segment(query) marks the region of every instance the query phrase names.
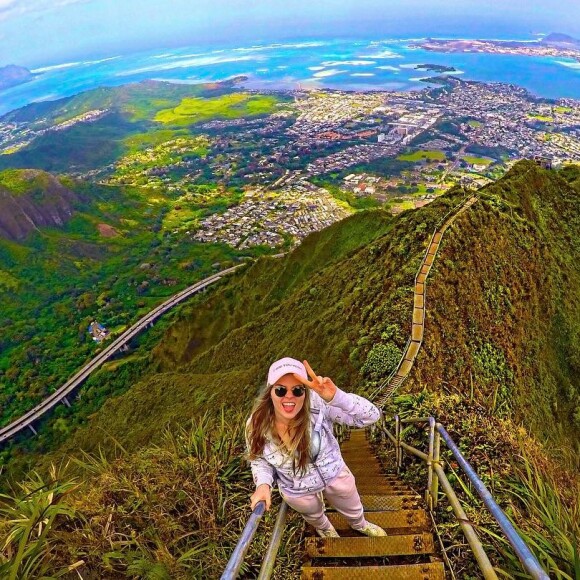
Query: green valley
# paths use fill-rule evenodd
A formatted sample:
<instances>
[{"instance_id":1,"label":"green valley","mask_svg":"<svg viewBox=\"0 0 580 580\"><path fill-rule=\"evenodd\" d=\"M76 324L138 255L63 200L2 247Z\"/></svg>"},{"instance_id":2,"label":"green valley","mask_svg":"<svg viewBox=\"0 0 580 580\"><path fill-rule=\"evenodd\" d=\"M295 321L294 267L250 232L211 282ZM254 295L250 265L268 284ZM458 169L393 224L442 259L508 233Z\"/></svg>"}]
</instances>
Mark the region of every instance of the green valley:
<instances>
[{"instance_id":1,"label":"green valley","mask_svg":"<svg viewBox=\"0 0 580 580\"><path fill-rule=\"evenodd\" d=\"M164 578L219 577L247 517L252 482L244 455L243 424L270 362L285 355L306 359L346 390L368 396L396 367L410 335L415 277L433 231L467 194L479 199L447 229L428 282L425 339L407 381L384 411L386 415L435 416L446 426L553 577L569 579L578 567L580 437L580 302L575 291L580 283L580 168L574 164L577 107L536 102L524 93L493 85L454 81L416 95L376 92L238 90L236 78L226 82L184 85L153 81L93 90L57 101L33 104L0 118L0 425L7 425L55 390L108 344L94 342L87 329L93 320L105 325L113 338L177 291L236 263L243 267L173 310L90 376L72 399L35 423L36 436L22 433L0 449L3 494L0 509L0 574L18 576L27 565L37 577ZM446 468L495 565L508 577L521 577L515 559L446 454ZM444 502L437 513L444 548L465 579L479 576ZM496 139L496 119L474 106L499 96L520 107L522 132ZM274 577L298 578L304 527L293 515ZM534 141L530 152L567 150L565 164L552 171L545 159L516 161L517 138ZM250 551L245 577L256 577L267 534ZM418 489L423 485L423 470L407 462L405 478ZM540 115L552 116L567 129L561 135L549 132ZM417 446L423 433L410 426L404 435ZM38 523L16 533L14 521L21 521ZM389 455L388 444L377 438L377 453ZM265 530L273 527L273 514L265 517Z\"/></svg>"},{"instance_id":2,"label":"green valley","mask_svg":"<svg viewBox=\"0 0 580 580\"><path fill-rule=\"evenodd\" d=\"M135 566L159 566L168 577L187 578L188 570L219 574L248 513L244 509L251 484L241 458L244 440L240 428L269 361L288 353L308 359L346 389L368 395L391 370L403 348L409 331L414 276L434 226L465 194L458 187L426 207L393 218L381 210L361 212L305 239L293 252L282 258L264 257L234 275L231 280L185 306L151 351L103 369L86 384L89 398L100 388L112 394L90 418L81 412L82 400L46 422L38 436L3 454L14 470L30 461L47 466L81 449L97 454L81 457L74 474L83 474L82 492L63 501L77 510L65 528L55 528L56 555L47 559L53 571L80 556L93 574L123 573ZM409 379L387 413L435 414L461 442L461 448L525 534L548 534L548 525L573 538L579 523L565 515L578 509L578 413L580 394L575 335L580 322L580 304L567 289L578 284L579 169L571 166L557 174L523 161L501 180L481 190L479 201L455 222L447 234L429 282L426 340ZM119 551L114 562L101 556L96 525L108 512L115 527L137 535ZM564 543L553 542L536 549L549 569L572 574L574 556ZM493 538L498 529L478 516L477 507L468 513L488 533L483 539L496 565L514 574L512 556ZM163 559L151 547L156 543L168 546L172 537L166 526L186 526L183 516L195 505L207 507L193 519L190 540L168 548ZM296 578L296 558L300 529L294 519L277 568L279 573ZM554 504L551 523L517 498L536 489ZM452 547L458 541L456 524L447 523L443 537L456 563L475 575L462 550ZM545 484L541 493L525 474L527 468L537 470ZM262 544L251 551L249 568L256 573ZM162 516L163 506L180 505L175 517ZM212 498L230 498L227 515ZM126 393L113 395L119 371ZM191 487L190 469L204 479Z\"/></svg>"},{"instance_id":3,"label":"green valley","mask_svg":"<svg viewBox=\"0 0 580 580\"><path fill-rule=\"evenodd\" d=\"M241 93L207 99L199 98L185 98L176 108L161 110L155 115L154 120L160 123L171 125L186 126L191 124L216 118L230 119L269 114L274 112L279 100L272 96L253 96Z\"/></svg>"}]
</instances>

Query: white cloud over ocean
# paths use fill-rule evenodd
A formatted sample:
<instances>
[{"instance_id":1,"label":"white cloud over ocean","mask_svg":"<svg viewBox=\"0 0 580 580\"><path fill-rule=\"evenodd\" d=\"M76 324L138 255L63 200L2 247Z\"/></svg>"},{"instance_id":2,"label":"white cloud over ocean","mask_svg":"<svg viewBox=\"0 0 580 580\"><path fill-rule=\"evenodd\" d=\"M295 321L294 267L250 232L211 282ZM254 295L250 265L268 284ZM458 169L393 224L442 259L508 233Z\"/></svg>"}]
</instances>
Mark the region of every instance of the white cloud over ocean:
<instances>
[{"instance_id":1,"label":"white cloud over ocean","mask_svg":"<svg viewBox=\"0 0 580 580\"><path fill-rule=\"evenodd\" d=\"M341 74L349 72L347 70L333 69L327 69L329 70L325 70L315 73L312 77L319 78L323 78L338 75L336 74Z\"/></svg>"}]
</instances>

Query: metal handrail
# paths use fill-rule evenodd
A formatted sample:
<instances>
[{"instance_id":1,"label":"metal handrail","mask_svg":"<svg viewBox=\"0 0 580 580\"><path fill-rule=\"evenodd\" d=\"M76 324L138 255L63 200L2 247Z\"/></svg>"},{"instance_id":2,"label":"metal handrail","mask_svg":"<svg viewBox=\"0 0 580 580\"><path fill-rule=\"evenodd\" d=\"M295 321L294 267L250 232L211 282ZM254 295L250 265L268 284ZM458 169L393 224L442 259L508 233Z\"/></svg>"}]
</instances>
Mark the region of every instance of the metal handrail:
<instances>
[{"instance_id":1,"label":"metal handrail","mask_svg":"<svg viewBox=\"0 0 580 580\"><path fill-rule=\"evenodd\" d=\"M476 491L510 542L524 568L533 578L548 580L548 576L541 567L538 561L501 508L495 501L486 486L469 463L464 457L457 446L443 426L439 422L436 425L437 430L453 454L459 464L473 485Z\"/></svg>"},{"instance_id":2,"label":"metal handrail","mask_svg":"<svg viewBox=\"0 0 580 580\"><path fill-rule=\"evenodd\" d=\"M259 521L265 510L265 501L260 501L256 505L243 531L239 538L235 548L221 577L220 580L235 580L238 575L246 554L250 546L258 527ZM288 507L287 503L283 501L280 506L278 514L267 551L263 559L259 575L257 580L269 580L272 574L277 554L283 535Z\"/></svg>"},{"instance_id":3,"label":"metal handrail","mask_svg":"<svg viewBox=\"0 0 580 580\"><path fill-rule=\"evenodd\" d=\"M437 505L439 482L448 499L485 578L498 578L473 527L470 523L444 471L440 458L440 442L442 438L456 459L459 465L492 515L516 553L523 567L530 576L536 580L549 580L549 577L499 505L494 500L490 492L461 452L445 428L432 417L425 417L410 419L402 419L396 414L395 419L395 436L390 432L382 420L382 429L395 446L397 470L402 466L402 451L404 450L420 458L428 465L428 482L426 492L426 501L431 512ZM425 453L401 441L401 424L415 424L418 423L429 423L429 452Z\"/></svg>"},{"instance_id":4,"label":"metal handrail","mask_svg":"<svg viewBox=\"0 0 580 580\"><path fill-rule=\"evenodd\" d=\"M287 503L283 501L280 507L268 549L263 560L258 580L269 580L272 574L274 567L276 556L281 542L285 524L288 507Z\"/></svg>"},{"instance_id":5,"label":"metal handrail","mask_svg":"<svg viewBox=\"0 0 580 580\"><path fill-rule=\"evenodd\" d=\"M259 521L265 510L266 504L263 500L257 503L243 531L223 573L220 580L235 580L237 577L245 556L257 529Z\"/></svg>"}]
</instances>

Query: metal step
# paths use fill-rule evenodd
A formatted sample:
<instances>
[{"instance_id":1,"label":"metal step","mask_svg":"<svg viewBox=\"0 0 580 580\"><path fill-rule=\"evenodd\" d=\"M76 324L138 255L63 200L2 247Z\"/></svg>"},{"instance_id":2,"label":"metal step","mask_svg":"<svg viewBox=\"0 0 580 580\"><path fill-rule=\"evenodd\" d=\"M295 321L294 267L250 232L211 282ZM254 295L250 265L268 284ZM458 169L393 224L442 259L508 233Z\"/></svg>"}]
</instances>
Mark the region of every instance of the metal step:
<instances>
[{"instance_id":1,"label":"metal step","mask_svg":"<svg viewBox=\"0 0 580 580\"><path fill-rule=\"evenodd\" d=\"M370 511L394 511L404 509L415 509L420 506L420 502L418 496L402 496L392 497L381 495L362 494L361 499L364 509Z\"/></svg>"},{"instance_id":2,"label":"metal step","mask_svg":"<svg viewBox=\"0 0 580 580\"><path fill-rule=\"evenodd\" d=\"M390 488L386 486L372 485L362 483L356 485L360 495L368 494L381 495L395 497L401 497L421 499L422 497L410 490L406 489L398 490Z\"/></svg>"},{"instance_id":3,"label":"metal step","mask_svg":"<svg viewBox=\"0 0 580 580\"><path fill-rule=\"evenodd\" d=\"M360 557L393 556L428 554L434 553L433 536L427 532L420 534L396 535L382 537L355 537L333 538L310 537L306 538L306 554L311 557Z\"/></svg>"},{"instance_id":4,"label":"metal step","mask_svg":"<svg viewBox=\"0 0 580 580\"><path fill-rule=\"evenodd\" d=\"M334 567L306 566L302 568L302 580L343 580L347 578L350 580L445 580L445 570L442 562L435 562L431 563L387 566Z\"/></svg>"},{"instance_id":5,"label":"metal step","mask_svg":"<svg viewBox=\"0 0 580 580\"><path fill-rule=\"evenodd\" d=\"M365 519L370 522L376 524L385 529L416 528L423 528L427 529L429 525L429 520L426 510L417 509L415 510L383 511L369 512L365 512ZM351 529L343 515L336 512L327 513L329 519L337 531Z\"/></svg>"}]
</instances>

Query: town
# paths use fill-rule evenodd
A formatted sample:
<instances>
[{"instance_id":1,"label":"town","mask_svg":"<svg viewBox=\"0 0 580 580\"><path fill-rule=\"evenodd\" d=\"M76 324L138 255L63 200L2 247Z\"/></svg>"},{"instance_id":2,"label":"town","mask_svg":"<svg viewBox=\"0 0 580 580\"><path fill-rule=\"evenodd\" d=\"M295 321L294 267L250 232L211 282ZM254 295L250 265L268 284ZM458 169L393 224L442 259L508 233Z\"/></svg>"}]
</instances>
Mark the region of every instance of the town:
<instances>
[{"instance_id":1,"label":"town","mask_svg":"<svg viewBox=\"0 0 580 580\"><path fill-rule=\"evenodd\" d=\"M272 114L255 117L218 118L189 126L186 134L170 137L156 145L135 148L108 166L72 175L112 186L132 186L169 195L175 207L166 220L173 234L183 233L202 243L224 243L240 249L261 245L277 247L297 244L306 234L327 226L361 208L383 206L394 214L427 204L456 184L469 188L478 188L503 175L520 158L536 158L549 168L580 161L580 102L572 99L549 100L536 98L521 87L509 84L470 82L446 74L434 79L421 91L402 92L384 91L360 92L299 88L291 91L263 93L284 97ZM99 119L109 111L98 108L51 127L0 123L0 152L15 151L39 135Z\"/></svg>"}]
</instances>

